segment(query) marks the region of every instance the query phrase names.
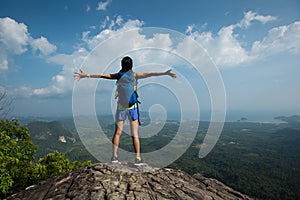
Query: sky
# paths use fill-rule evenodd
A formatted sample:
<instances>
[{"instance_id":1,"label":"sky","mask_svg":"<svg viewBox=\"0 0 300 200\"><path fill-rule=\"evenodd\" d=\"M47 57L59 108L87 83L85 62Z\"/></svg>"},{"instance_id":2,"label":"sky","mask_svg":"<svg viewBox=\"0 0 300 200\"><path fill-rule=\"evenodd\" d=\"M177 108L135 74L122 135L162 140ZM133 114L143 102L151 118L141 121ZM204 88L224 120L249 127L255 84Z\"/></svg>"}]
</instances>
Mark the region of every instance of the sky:
<instances>
[{"instance_id":1,"label":"sky","mask_svg":"<svg viewBox=\"0 0 300 200\"><path fill-rule=\"evenodd\" d=\"M8 0L0 0L0 90L6 90L13 103L12 116L71 116L74 112L83 113L86 105L91 106L97 114L113 113L114 107L114 92L115 82L89 79L74 81L73 73L81 69L91 73L113 73L118 72L122 56L128 55L133 57L136 71L164 71L171 68L179 76L175 81L168 77L153 77L146 81L140 81L141 110L176 113L184 111L188 113L202 111L204 115L213 110L220 110L233 118L246 117L250 119L256 116L300 115L300 66L300 1L296 0L209 0L189 0L140 1L136 0L125 1L119 0L96 1L80 0L72 1L62 0L46 1L30 0L26 1ZM80 102L78 108L73 102Z\"/></svg>"}]
</instances>

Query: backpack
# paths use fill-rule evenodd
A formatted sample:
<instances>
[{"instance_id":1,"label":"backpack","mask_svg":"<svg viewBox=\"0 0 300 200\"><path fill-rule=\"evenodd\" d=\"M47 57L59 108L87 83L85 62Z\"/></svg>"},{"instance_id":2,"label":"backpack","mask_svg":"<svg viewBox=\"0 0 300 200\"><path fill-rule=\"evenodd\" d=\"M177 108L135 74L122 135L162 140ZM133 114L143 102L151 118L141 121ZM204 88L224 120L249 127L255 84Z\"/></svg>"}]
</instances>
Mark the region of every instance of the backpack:
<instances>
[{"instance_id":1,"label":"backpack","mask_svg":"<svg viewBox=\"0 0 300 200\"><path fill-rule=\"evenodd\" d=\"M131 70L130 70L126 72L121 71L117 74L119 74L119 77L116 84L117 84L117 93L116 98L118 98L118 103L124 107L124 108L128 108L132 106L137 103L140 103L138 99L138 95L136 90L136 86L134 78L134 72Z\"/></svg>"}]
</instances>

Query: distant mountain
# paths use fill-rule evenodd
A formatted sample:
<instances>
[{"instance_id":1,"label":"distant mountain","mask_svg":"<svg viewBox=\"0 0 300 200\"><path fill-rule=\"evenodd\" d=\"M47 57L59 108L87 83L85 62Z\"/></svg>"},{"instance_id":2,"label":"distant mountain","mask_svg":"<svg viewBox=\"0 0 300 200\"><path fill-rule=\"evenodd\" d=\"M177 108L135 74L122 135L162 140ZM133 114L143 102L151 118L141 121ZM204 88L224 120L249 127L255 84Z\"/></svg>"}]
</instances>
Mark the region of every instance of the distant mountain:
<instances>
[{"instance_id":1,"label":"distant mountain","mask_svg":"<svg viewBox=\"0 0 300 200\"><path fill-rule=\"evenodd\" d=\"M291 116L280 116L273 118L275 119L283 121L289 123L299 123L300 125L300 116L298 115L295 115Z\"/></svg>"},{"instance_id":2,"label":"distant mountain","mask_svg":"<svg viewBox=\"0 0 300 200\"><path fill-rule=\"evenodd\" d=\"M58 121L49 122L39 121L35 121L37 122L32 122L28 124L28 128L32 138L35 141L39 141L37 140L44 141L56 141L64 143L72 143L76 142L75 134L70 131L69 129L65 128L62 122Z\"/></svg>"},{"instance_id":3,"label":"distant mountain","mask_svg":"<svg viewBox=\"0 0 300 200\"><path fill-rule=\"evenodd\" d=\"M27 126L34 144L38 147L37 154L37 159L46 155L47 154L56 150L62 152L66 152L69 147L73 144L77 142L78 140L75 133L71 132L68 128L65 128L63 123L59 121L48 122L42 121L36 121L28 124Z\"/></svg>"},{"instance_id":4,"label":"distant mountain","mask_svg":"<svg viewBox=\"0 0 300 200\"><path fill-rule=\"evenodd\" d=\"M283 121L284 122L288 123L288 127L293 128L300 129L300 116L298 115L294 115L290 116L279 116L274 118L274 119Z\"/></svg>"},{"instance_id":5,"label":"distant mountain","mask_svg":"<svg viewBox=\"0 0 300 200\"><path fill-rule=\"evenodd\" d=\"M11 116L12 119L18 119L21 125L28 125L30 123L39 121L42 122L60 121L63 121L67 119L72 119L72 117L50 117L52 116L46 117L30 116L25 116L27 117L21 116Z\"/></svg>"}]
</instances>

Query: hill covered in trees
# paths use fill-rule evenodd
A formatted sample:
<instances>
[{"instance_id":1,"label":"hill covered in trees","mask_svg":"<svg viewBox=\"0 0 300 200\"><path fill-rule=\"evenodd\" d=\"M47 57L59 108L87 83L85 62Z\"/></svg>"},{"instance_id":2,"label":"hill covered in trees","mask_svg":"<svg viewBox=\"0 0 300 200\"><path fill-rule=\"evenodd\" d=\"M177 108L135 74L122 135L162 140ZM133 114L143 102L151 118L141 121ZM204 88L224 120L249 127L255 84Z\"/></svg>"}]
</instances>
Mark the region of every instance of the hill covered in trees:
<instances>
[{"instance_id":1,"label":"hill covered in trees","mask_svg":"<svg viewBox=\"0 0 300 200\"><path fill-rule=\"evenodd\" d=\"M36 147L32 142L28 128L20 125L17 119L11 121L2 119L0 121L0 199L2 199L8 195L22 190L31 185L56 175L72 171L81 167L91 165L90 161L83 162L77 161L71 162L64 154L57 151L54 151L42 157L35 162L34 161L36 151Z\"/></svg>"},{"instance_id":2,"label":"hill covered in trees","mask_svg":"<svg viewBox=\"0 0 300 200\"><path fill-rule=\"evenodd\" d=\"M286 122L278 124L272 123L258 123L242 121L236 122L226 122L223 130L218 142L210 154L203 159L199 159L198 153L208 128L209 122L199 122L199 128L196 136L190 148L177 160L168 167L176 169L180 169L191 174L201 173L206 176L218 179L233 188L255 198L266 199L299 199L300 197L300 131L300 123L294 120L292 121L283 120ZM91 159L94 163L98 162L85 148L78 136L72 119L53 122L35 122L28 124L29 130L34 143L38 146L37 153L38 157L43 157L49 152L57 150L64 153L68 159L72 161L79 160L83 162ZM154 137L146 138L141 138L142 152L150 152L163 147L171 141L179 127L180 123L177 121L167 121L164 125L162 130ZM102 127L107 134L107 137L112 137L114 125L110 119L104 117L99 119ZM126 134L122 134L120 147L129 151L133 151L131 137ZM65 137L65 142L59 141L61 136ZM46 133L47 139L43 138L41 133ZM294 115L292 118L297 119ZM74 138L69 140L66 138Z\"/></svg>"}]
</instances>

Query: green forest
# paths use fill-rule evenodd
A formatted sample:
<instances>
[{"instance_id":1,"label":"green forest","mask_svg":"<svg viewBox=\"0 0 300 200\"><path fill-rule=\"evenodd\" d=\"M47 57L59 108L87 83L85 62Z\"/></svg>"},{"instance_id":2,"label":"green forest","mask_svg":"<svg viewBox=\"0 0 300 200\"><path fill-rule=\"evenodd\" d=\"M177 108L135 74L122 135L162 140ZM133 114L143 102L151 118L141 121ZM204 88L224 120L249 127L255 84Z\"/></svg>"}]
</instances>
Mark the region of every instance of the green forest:
<instances>
[{"instance_id":1,"label":"green forest","mask_svg":"<svg viewBox=\"0 0 300 200\"><path fill-rule=\"evenodd\" d=\"M0 122L0 199L24 189L29 186L40 182L41 181L57 175L69 172L84 166L88 166L92 163L89 161L82 162L76 161L71 162L65 155L66 154L54 150L35 161L37 146L33 144L30 134L26 126L21 126L18 120L15 119L10 121L2 119Z\"/></svg>"},{"instance_id":2,"label":"green forest","mask_svg":"<svg viewBox=\"0 0 300 200\"><path fill-rule=\"evenodd\" d=\"M280 117L279 119L285 122L280 124L270 123L257 123L244 121L230 122L226 122L220 138L214 148L205 158L201 159L198 157L199 149L202 143L208 128L210 122L199 122L199 126L197 134L192 144L186 152L177 160L168 167L182 170L190 174L201 173L207 177L215 178L235 189L252 197L260 199L300 199L300 126L299 117ZM11 193L24 188L26 184L31 184L46 178L52 175L69 171L79 167L98 162L85 148L77 134L73 119L66 119L58 121L35 121L28 123L24 126L19 125L16 121L6 121L5 123L11 123L16 127L20 127L27 134L26 139L29 149L27 157L24 165L28 165L30 173L35 175L35 179L23 184L22 186L6 181L11 186L9 190L2 187L0 191ZM180 125L179 121L167 121L164 125L163 129L154 137L146 138L141 138L141 148L142 152L150 152L161 148L170 142L175 135ZM21 161L14 160L13 155L5 155L9 150L1 147L0 159L11 160L6 166L1 165L1 170L15 165L13 169L17 171ZM109 117L98 117L102 127L107 134L107 137L112 137L112 132L114 125ZM126 134L122 134L120 147L129 151L133 151L131 137ZM15 143L18 136L4 136L7 131L5 131L2 123L0 128L1 136L1 145L10 140ZM49 165L56 165L56 172L49 172ZM58 156L60 160L64 160L67 164L56 163ZM64 140L58 141L59 136L64 136ZM7 180L1 177L2 182ZM11 130L7 132L15 132L15 130ZM14 150L18 156L18 150ZM17 175L19 172L13 172ZM64 168L61 166L68 166Z\"/></svg>"}]
</instances>

